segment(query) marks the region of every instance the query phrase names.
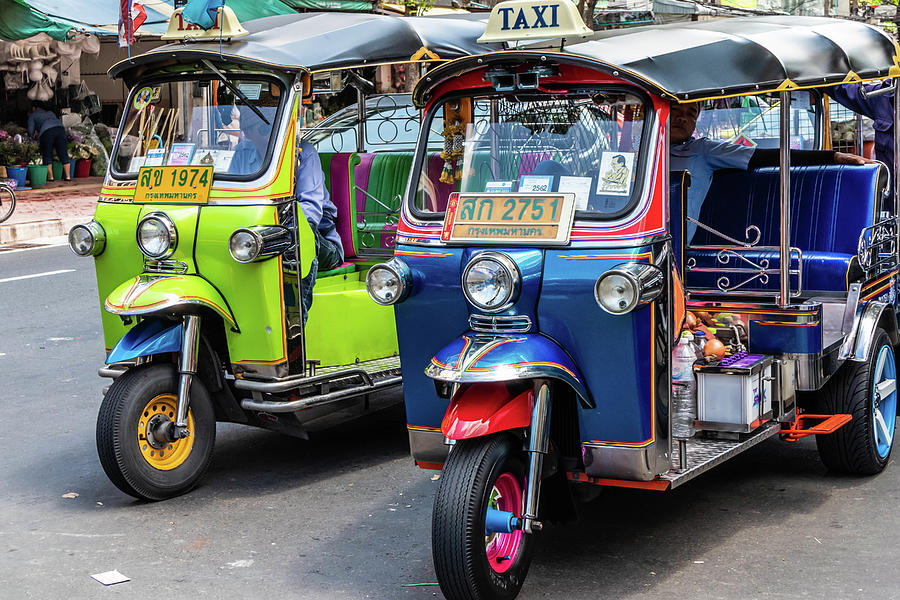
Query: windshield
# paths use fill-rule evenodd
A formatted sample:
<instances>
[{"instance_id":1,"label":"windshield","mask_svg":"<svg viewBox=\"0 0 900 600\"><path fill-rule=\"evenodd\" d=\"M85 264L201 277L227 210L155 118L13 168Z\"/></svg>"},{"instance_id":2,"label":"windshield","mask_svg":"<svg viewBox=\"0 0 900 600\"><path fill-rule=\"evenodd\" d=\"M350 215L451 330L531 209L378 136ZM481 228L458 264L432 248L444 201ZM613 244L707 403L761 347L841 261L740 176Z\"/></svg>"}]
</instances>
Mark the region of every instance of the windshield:
<instances>
[{"instance_id":1,"label":"windshield","mask_svg":"<svg viewBox=\"0 0 900 600\"><path fill-rule=\"evenodd\" d=\"M534 96L518 95L499 98L463 98L448 100L431 122L430 129L440 131L443 137L443 147L430 150L419 174L415 206L419 213L443 213L451 192L523 193L558 192L574 194L576 210L584 217L611 218L630 210L638 189L646 107L640 97L627 92L611 90L602 92L593 91Z\"/></svg>"},{"instance_id":2,"label":"windshield","mask_svg":"<svg viewBox=\"0 0 900 600\"><path fill-rule=\"evenodd\" d=\"M264 78L243 77L229 80L260 112L263 118L217 79L179 80L142 84L135 87L127 105L128 110L113 153L112 170L116 175L135 176L142 166L175 165L213 165L215 174L224 178L249 179L265 169L273 130L277 132L276 120L283 89L279 84Z\"/></svg>"}]
</instances>

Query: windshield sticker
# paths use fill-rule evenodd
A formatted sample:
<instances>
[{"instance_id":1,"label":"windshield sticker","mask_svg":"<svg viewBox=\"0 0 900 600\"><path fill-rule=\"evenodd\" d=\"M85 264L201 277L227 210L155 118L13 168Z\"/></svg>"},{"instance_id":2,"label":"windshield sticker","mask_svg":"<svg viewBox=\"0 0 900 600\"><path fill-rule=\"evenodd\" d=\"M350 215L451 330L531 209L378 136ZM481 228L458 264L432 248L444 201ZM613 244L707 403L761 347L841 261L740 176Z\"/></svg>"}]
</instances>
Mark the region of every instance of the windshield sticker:
<instances>
[{"instance_id":1,"label":"windshield sticker","mask_svg":"<svg viewBox=\"0 0 900 600\"><path fill-rule=\"evenodd\" d=\"M146 159L143 166L162 166L165 158L166 150L163 146L162 148L156 148L148 150L147 154Z\"/></svg>"},{"instance_id":2,"label":"windshield sticker","mask_svg":"<svg viewBox=\"0 0 900 600\"><path fill-rule=\"evenodd\" d=\"M552 191L553 176L547 175L525 175L520 178L519 191L521 193L546 193Z\"/></svg>"},{"instance_id":3,"label":"windshield sticker","mask_svg":"<svg viewBox=\"0 0 900 600\"><path fill-rule=\"evenodd\" d=\"M128 168L128 172L136 172L144 165L146 158L145 156L139 156L135 157L132 157Z\"/></svg>"},{"instance_id":4,"label":"windshield sticker","mask_svg":"<svg viewBox=\"0 0 900 600\"><path fill-rule=\"evenodd\" d=\"M148 106L153 98L154 94L153 88L149 87L144 87L139 90L135 96L133 102L133 106L135 110L140 111Z\"/></svg>"},{"instance_id":5,"label":"windshield sticker","mask_svg":"<svg viewBox=\"0 0 900 600\"><path fill-rule=\"evenodd\" d=\"M172 147L168 162L169 165L181 166L190 164L190 161L194 151L195 144L191 143L175 143Z\"/></svg>"},{"instance_id":6,"label":"windshield sticker","mask_svg":"<svg viewBox=\"0 0 900 600\"><path fill-rule=\"evenodd\" d=\"M260 95L262 87L262 83L238 83L236 87L250 100L259 100Z\"/></svg>"},{"instance_id":7,"label":"windshield sticker","mask_svg":"<svg viewBox=\"0 0 900 600\"><path fill-rule=\"evenodd\" d=\"M597 194L610 195L620 195L625 196L630 194L633 167L634 163L634 153L628 152L603 152L601 161L600 172L597 189Z\"/></svg>"},{"instance_id":8,"label":"windshield sticker","mask_svg":"<svg viewBox=\"0 0 900 600\"><path fill-rule=\"evenodd\" d=\"M213 149L215 150L203 150L195 153L190 164L209 165L213 165L216 172L228 172L234 155L235 151L229 150Z\"/></svg>"},{"instance_id":9,"label":"windshield sticker","mask_svg":"<svg viewBox=\"0 0 900 600\"><path fill-rule=\"evenodd\" d=\"M575 193L575 210L587 210L588 202L590 197L592 184L592 177L560 176L558 187L558 193Z\"/></svg>"},{"instance_id":10,"label":"windshield sticker","mask_svg":"<svg viewBox=\"0 0 900 600\"><path fill-rule=\"evenodd\" d=\"M505 193L513 191L514 181L486 181L484 192L487 193Z\"/></svg>"}]
</instances>

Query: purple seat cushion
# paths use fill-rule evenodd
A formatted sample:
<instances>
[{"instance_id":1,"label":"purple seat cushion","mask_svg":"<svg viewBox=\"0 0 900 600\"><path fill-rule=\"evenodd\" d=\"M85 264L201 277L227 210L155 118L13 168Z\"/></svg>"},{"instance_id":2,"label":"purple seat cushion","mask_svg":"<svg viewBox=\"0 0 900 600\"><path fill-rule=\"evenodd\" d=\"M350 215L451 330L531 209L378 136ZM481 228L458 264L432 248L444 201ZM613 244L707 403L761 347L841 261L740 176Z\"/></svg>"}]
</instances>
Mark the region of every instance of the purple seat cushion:
<instances>
[{"instance_id":1,"label":"purple seat cushion","mask_svg":"<svg viewBox=\"0 0 900 600\"><path fill-rule=\"evenodd\" d=\"M353 243L353 224L350 219L351 209L351 200L354 196L349 188L349 160L353 153L335 153L331 161L330 166L331 199L337 209L337 217L336 228L341 239L345 257L349 258L355 256L355 251Z\"/></svg>"}]
</instances>

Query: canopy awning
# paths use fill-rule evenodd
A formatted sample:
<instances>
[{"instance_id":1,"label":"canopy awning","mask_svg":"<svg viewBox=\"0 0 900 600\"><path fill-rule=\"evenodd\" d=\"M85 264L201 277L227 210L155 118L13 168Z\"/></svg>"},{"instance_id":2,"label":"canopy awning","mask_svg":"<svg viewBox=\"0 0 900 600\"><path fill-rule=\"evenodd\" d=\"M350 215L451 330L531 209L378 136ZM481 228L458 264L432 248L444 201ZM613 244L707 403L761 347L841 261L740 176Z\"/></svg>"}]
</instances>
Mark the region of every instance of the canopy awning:
<instances>
[{"instance_id":1,"label":"canopy awning","mask_svg":"<svg viewBox=\"0 0 900 600\"><path fill-rule=\"evenodd\" d=\"M482 57L478 64L534 62L536 56L563 62L581 63L613 73L640 86L682 102L772 91L784 91L879 79L900 74L897 62L898 47L894 40L882 30L859 22L821 17L769 16L689 22L597 32L587 41L567 45L562 53L555 49L498 52ZM420 107L431 89L475 64L473 60L464 58L433 69L414 91L414 99Z\"/></svg>"},{"instance_id":2,"label":"canopy awning","mask_svg":"<svg viewBox=\"0 0 900 600\"><path fill-rule=\"evenodd\" d=\"M476 41L485 29L484 20L470 15L431 17L398 17L371 14L333 13L298 14L275 16L242 23L250 34L222 44L217 41L202 41L168 44L115 64L109 70L110 77L123 77L129 85L134 73L145 71L144 66L169 62L173 60L185 62L207 59L295 71L317 71L396 62L444 60L501 49L500 44L480 44Z\"/></svg>"},{"instance_id":3,"label":"canopy awning","mask_svg":"<svg viewBox=\"0 0 900 600\"><path fill-rule=\"evenodd\" d=\"M119 0L0 0L0 39L10 41L25 39L44 31L59 41L64 41L69 30L74 29L96 34L114 36L118 34ZM226 4L233 10L241 22L264 17L296 13L298 9L313 8L319 6L342 5L331 10L371 10L372 3L356 0L226 0ZM136 33L138 37L145 35L160 35L166 31L168 21L174 10L174 0L145 0L142 2L147 14L147 19Z\"/></svg>"}]
</instances>

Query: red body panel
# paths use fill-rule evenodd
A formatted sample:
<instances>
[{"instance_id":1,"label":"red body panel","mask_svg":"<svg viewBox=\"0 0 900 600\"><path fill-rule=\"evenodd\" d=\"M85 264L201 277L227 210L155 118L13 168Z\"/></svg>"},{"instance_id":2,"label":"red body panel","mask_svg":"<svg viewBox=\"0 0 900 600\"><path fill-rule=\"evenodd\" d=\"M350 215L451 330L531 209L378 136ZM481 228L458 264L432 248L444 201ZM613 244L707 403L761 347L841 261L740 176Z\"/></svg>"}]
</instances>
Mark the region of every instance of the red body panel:
<instances>
[{"instance_id":1,"label":"red body panel","mask_svg":"<svg viewBox=\"0 0 900 600\"><path fill-rule=\"evenodd\" d=\"M441 430L445 437L456 440L475 438L501 431L525 427L530 425L534 402L534 390L528 390L512 398L505 383L482 383L469 386L453 398L442 421Z\"/></svg>"}]
</instances>

